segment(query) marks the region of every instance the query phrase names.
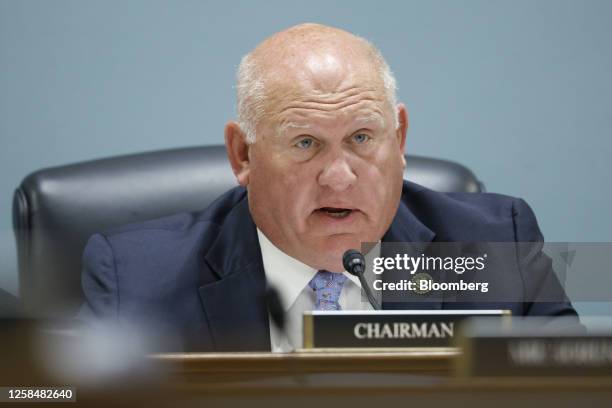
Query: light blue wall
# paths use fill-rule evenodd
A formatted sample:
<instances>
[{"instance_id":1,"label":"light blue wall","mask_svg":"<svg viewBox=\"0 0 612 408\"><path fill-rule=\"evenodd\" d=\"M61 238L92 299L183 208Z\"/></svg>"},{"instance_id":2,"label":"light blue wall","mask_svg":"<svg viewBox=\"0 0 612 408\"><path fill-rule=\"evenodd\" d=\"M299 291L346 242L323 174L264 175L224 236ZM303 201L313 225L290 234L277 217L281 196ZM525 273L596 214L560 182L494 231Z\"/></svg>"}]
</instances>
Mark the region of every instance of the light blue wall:
<instances>
[{"instance_id":1,"label":"light blue wall","mask_svg":"<svg viewBox=\"0 0 612 408\"><path fill-rule=\"evenodd\" d=\"M201 1L36 1L0 0L0 272L0 286L16 292L10 210L12 191L26 174L42 167L131 152L189 145L221 143L223 123L233 115L233 72L242 55L268 35L299 22L312 21L338 26L362 35L380 47L398 78L400 98L408 105L411 122L407 150L412 153L452 159L470 166L492 191L521 196L533 206L548 241L612 241L611 193L612 121L612 1L456 1L254 1L207 2Z\"/></svg>"}]
</instances>

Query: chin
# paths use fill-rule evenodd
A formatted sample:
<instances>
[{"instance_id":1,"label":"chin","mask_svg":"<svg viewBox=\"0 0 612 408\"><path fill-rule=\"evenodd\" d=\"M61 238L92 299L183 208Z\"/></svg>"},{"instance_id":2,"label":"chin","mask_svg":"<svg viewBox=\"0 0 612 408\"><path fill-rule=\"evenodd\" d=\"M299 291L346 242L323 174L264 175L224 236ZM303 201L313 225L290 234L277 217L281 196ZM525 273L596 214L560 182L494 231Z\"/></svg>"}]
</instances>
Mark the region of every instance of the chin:
<instances>
[{"instance_id":1,"label":"chin","mask_svg":"<svg viewBox=\"0 0 612 408\"><path fill-rule=\"evenodd\" d=\"M317 259L317 263L315 264L315 268L319 270L326 270L332 272L341 272L345 270L342 263L342 257L343 253L341 254L329 254L321 256Z\"/></svg>"},{"instance_id":2,"label":"chin","mask_svg":"<svg viewBox=\"0 0 612 408\"><path fill-rule=\"evenodd\" d=\"M319 269L324 269L336 272L343 271L342 258L347 249L352 249L361 250L361 241L352 234L346 234L345 236L341 235L336 235L325 238L317 247L316 254L316 264L319 265Z\"/></svg>"}]
</instances>

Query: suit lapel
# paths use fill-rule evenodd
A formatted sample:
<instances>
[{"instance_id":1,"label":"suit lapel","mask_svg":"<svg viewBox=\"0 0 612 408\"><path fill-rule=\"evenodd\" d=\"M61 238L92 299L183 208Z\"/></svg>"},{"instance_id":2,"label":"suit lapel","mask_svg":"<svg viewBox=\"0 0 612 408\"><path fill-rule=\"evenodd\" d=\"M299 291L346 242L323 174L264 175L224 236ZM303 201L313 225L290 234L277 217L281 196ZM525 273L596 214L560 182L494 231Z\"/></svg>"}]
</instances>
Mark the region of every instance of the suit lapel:
<instances>
[{"instance_id":1,"label":"suit lapel","mask_svg":"<svg viewBox=\"0 0 612 408\"><path fill-rule=\"evenodd\" d=\"M430 243L434 240L436 234L420 221L410 210L406 203L402 200L390 227L382 239L382 244L381 256L393 258L399 255L419 256L426 253ZM384 291L382 298L383 309L392 309L396 310L407 309L441 309L443 301L441 294L433 293L422 295L408 291ZM413 276L403 271L384 271L383 280L387 282L398 282L404 279L410 280ZM443 273L431 272L433 279L438 282L443 281L445 277Z\"/></svg>"},{"instance_id":2,"label":"suit lapel","mask_svg":"<svg viewBox=\"0 0 612 408\"><path fill-rule=\"evenodd\" d=\"M218 237L205 256L206 266L220 279L214 282L201 286L199 292L205 314L207 318L216 349L220 351L270 351L270 344L268 314L264 298L266 285L264 269L256 229L249 212L248 202L246 196L227 216L222 226Z\"/></svg>"}]
</instances>

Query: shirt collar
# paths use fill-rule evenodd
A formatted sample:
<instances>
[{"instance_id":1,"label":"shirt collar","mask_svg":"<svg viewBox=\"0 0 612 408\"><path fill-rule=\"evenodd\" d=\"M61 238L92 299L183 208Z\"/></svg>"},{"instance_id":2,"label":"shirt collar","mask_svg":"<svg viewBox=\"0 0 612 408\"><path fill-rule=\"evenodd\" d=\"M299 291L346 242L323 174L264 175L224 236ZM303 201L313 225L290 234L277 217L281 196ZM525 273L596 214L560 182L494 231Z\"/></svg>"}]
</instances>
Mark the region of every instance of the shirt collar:
<instances>
[{"instance_id":1,"label":"shirt collar","mask_svg":"<svg viewBox=\"0 0 612 408\"><path fill-rule=\"evenodd\" d=\"M283 304L284 309L288 310L302 291L314 276L318 270L311 267L293 258L282 251L278 248L257 228L257 232L259 240L264 268L267 282L277 290ZM345 271L345 276L361 288L361 284L356 276L352 275Z\"/></svg>"}]
</instances>

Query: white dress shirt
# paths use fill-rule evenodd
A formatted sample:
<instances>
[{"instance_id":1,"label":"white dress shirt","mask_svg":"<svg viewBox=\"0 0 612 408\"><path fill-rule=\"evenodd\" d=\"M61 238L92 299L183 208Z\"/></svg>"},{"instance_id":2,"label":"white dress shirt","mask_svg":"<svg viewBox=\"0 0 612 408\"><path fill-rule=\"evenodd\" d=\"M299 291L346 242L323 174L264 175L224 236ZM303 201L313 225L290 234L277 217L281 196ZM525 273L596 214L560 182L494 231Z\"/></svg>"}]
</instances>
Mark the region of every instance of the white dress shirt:
<instances>
[{"instance_id":1,"label":"white dress shirt","mask_svg":"<svg viewBox=\"0 0 612 408\"><path fill-rule=\"evenodd\" d=\"M286 352L303 347L302 331L303 333L302 320L303 312L315 309L315 294L308 284L318 271L311 267L287 255L270 242L266 236L258 229L257 230L266 278L268 283L278 291L283 308L286 314L285 334L281 331L270 321L270 330L271 348L273 352ZM362 298L361 285L358 278L345 271L344 273L347 278L340 295L339 302L342 310L373 310L364 294ZM374 292L375 297L379 297L377 292ZM375 251L370 251L369 256Z\"/></svg>"}]
</instances>

